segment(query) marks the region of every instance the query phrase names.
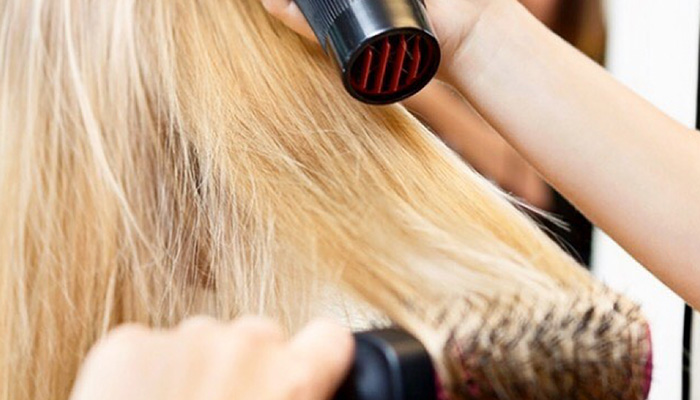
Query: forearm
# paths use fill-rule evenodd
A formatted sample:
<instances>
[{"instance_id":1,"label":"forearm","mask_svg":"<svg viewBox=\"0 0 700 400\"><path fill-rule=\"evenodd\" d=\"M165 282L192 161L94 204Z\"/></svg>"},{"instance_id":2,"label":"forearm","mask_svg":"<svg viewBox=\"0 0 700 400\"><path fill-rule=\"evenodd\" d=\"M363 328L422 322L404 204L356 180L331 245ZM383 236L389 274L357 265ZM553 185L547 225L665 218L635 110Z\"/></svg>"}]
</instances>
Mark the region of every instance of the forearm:
<instances>
[{"instance_id":1,"label":"forearm","mask_svg":"<svg viewBox=\"0 0 700 400\"><path fill-rule=\"evenodd\" d=\"M447 70L448 80L463 93L489 122L538 169L540 173L597 224L655 274L692 304L700 307L700 166L700 136L677 123L617 82L599 67L559 39L512 1L486 10Z\"/></svg>"}]
</instances>

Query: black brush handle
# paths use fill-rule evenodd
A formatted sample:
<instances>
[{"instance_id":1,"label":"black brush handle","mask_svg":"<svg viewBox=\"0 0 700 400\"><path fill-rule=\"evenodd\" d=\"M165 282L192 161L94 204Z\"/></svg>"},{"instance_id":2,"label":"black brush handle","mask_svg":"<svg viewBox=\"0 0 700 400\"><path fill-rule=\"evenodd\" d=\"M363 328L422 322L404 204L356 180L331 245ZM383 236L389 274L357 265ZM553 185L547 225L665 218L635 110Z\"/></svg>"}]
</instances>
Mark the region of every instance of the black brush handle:
<instances>
[{"instance_id":1,"label":"black brush handle","mask_svg":"<svg viewBox=\"0 0 700 400\"><path fill-rule=\"evenodd\" d=\"M437 400L437 388L435 371L430 357L423 345L416 339L404 331L396 329L381 330L359 333L355 335L356 343L356 354L354 364L350 374L337 393L333 400Z\"/></svg>"}]
</instances>

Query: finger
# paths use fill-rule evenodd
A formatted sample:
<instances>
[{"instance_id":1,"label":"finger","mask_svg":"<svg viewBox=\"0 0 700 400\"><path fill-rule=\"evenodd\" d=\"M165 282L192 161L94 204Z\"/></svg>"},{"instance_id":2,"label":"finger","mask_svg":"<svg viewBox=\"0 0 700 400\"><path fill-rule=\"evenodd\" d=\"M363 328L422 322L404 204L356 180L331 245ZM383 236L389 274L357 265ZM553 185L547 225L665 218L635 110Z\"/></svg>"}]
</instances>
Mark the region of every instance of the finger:
<instances>
[{"instance_id":1,"label":"finger","mask_svg":"<svg viewBox=\"0 0 700 400\"><path fill-rule=\"evenodd\" d=\"M268 12L280 20L286 25L298 33L313 41L317 41L314 33L299 8L293 0L262 0L263 5Z\"/></svg>"},{"instance_id":2,"label":"finger","mask_svg":"<svg viewBox=\"0 0 700 400\"><path fill-rule=\"evenodd\" d=\"M283 330L279 325L270 319L257 316L243 316L230 325L231 329L238 333L239 336L247 338L250 340L261 342L271 342L282 343L285 339Z\"/></svg>"},{"instance_id":3,"label":"finger","mask_svg":"<svg viewBox=\"0 0 700 400\"><path fill-rule=\"evenodd\" d=\"M204 332L213 330L222 326L222 324L211 316L203 315L198 315L184 320L178 325L177 330L172 333L198 334Z\"/></svg>"},{"instance_id":4,"label":"finger","mask_svg":"<svg viewBox=\"0 0 700 400\"><path fill-rule=\"evenodd\" d=\"M151 398L159 398L161 388L153 386L149 383L162 381L162 376L157 376L160 371L161 363L165 341L163 336L160 332L152 331L140 325L129 324L117 328L111 332L91 349L79 371L70 399L83 400L114 398L134 399ZM124 380L129 381L132 385L123 385Z\"/></svg>"},{"instance_id":5,"label":"finger","mask_svg":"<svg viewBox=\"0 0 700 400\"><path fill-rule=\"evenodd\" d=\"M329 399L333 396L349 372L354 358L354 339L347 329L327 321L317 321L310 324L290 342L290 352L296 365L302 365L296 360L304 360L305 367L298 369L313 392L314 399L324 400Z\"/></svg>"}]
</instances>

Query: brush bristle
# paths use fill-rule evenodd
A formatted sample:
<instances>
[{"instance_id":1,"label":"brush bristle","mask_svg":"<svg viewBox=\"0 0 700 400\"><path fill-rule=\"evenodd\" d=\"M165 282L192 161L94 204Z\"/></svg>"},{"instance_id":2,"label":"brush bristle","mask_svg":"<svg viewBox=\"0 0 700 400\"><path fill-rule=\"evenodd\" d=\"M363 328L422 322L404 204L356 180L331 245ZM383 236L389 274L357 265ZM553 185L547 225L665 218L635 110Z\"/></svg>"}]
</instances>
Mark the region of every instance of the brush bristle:
<instances>
[{"instance_id":1,"label":"brush bristle","mask_svg":"<svg viewBox=\"0 0 700 400\"><path fill-rule=\"evenodd\" d=\"M442 364L445 389L448 399L495 399L502 400L555 399L597 400L606 399L635 400L646 398L650 376L650 364L651 346L649 330L638 306L607 290L602 289L596 295L569 296L568 300L528 303L516 297L479 302L471 298L452 299L442 311L435 314L434 320L444 331Z\"/></svg>"}]
</instances>

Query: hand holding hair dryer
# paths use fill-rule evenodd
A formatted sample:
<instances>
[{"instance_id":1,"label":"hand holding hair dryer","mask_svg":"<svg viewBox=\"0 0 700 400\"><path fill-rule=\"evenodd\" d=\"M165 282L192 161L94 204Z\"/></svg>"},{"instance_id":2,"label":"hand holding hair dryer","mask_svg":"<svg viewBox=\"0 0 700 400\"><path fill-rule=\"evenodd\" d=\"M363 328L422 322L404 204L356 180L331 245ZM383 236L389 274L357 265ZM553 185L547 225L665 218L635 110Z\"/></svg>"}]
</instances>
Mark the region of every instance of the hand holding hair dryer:
<instances>
[{"instance_id":1,"label":"hand holding hair dryer","mask_svg":"<svg viewBox=\"0 0 700 400\"><path fill-rule=\"evenodd\" d=\"M345 88L355 98L365 103L381 105L397 102L415 94L431 81L439 67L441 55L440 47L427 17L423 0L295 0L325 51L333 56L339 66Z\"/></svg>"}]
</instances>

